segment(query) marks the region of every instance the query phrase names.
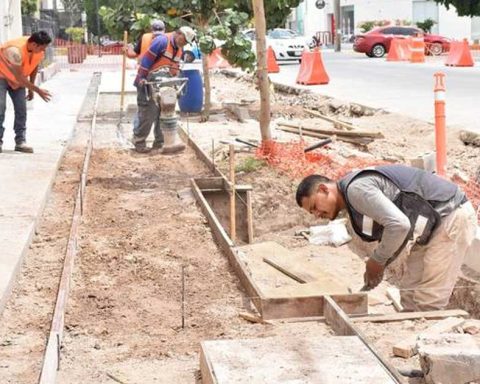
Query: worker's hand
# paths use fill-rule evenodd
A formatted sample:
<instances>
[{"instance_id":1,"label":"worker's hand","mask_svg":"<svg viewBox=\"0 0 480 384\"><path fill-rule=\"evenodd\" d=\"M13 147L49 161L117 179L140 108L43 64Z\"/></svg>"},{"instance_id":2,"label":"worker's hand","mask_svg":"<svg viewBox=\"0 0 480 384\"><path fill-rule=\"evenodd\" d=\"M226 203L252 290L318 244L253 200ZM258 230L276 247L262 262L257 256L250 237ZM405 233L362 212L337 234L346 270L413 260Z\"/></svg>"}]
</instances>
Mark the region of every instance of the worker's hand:
<instances>
[{"instance_id":1,"label":"worker's hand","mask_svg":"<svg viewBox=\"0 0 480 384\"><path fill-rule=\"evenodd\" d=\"M49 91L44 89L38 88L36 91L39 95L45 102L49 102L51 98L51 95Z\"/></svg>"},{"instance_id":2,"label":"worker's hand","mask_svg":"<svg viewBox=\"0 0 480 384\"><path fill-rule=\"evenodd\" d=\"M365 285L368 289L372 289L379 285L383 279L384 271L385 267L377 262L373 258L369 258L366 264L366 270L364 276L364 281Z\"/></svg>"},{"instance_id":3,"label":"worker's hand","mask_svg":"<svg viewBox=\"0 0 480 384\"><path fill-rule=\"evenodd\" d=\"M33 100L34 96L34 92L32 90L28 90L27 97L26 95L26 100L29 101Z\"/></svg>"},{"instance_id":4,"label":"worker's hand","mask_svg":"<svg viewBox=\"0 0 480 384\"><path fill-rule=\"evenodd\" d=\"M146 79L140 79L138 83L139 86L145 86L146 82Z\"/></svg>"}]
</instances>

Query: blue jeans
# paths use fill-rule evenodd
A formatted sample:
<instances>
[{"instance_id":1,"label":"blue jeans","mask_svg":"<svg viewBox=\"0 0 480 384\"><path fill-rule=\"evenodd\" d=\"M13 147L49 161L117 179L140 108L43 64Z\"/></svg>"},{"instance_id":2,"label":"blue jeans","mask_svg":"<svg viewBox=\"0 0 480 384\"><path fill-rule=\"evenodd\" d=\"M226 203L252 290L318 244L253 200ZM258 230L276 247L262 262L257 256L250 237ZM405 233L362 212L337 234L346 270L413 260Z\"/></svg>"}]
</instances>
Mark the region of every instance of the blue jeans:
<instances>
[{"instance_id":1,"label":"blue jeans","mask_svg":"<svg viewBox=\"0 0 480 384\"><path fill-rule=\"evenodd\" d=\"M26 92L25 88L12 89L6 80L0 77L0 146L3 142L3 136L5 129L3 125L5 119L6 99L7 92L8 93L13 103L15 117L14 122L15 141L17 145L26 141L26 121L27 117L26 98Z\"/></svg>"}]
</instances>

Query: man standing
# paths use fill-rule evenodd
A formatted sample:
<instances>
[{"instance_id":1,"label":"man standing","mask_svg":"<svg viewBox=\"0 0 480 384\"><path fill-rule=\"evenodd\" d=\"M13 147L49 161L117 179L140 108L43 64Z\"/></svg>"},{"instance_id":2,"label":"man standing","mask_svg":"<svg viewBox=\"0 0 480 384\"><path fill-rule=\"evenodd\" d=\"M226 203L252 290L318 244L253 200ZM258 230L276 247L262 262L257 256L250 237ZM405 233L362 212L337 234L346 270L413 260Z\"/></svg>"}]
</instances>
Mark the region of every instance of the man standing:
<instances>
[{"instance_id":1,"label":"man standing","mask_svg":"<svg viewBox=\"0 0 480 384\"><path fill-rule=\"evenodd\" d=\"M137 88L137 100L139 124L134 126L132 141L137 152L145 153L151 150L146 145L146 140L151 130L152 125L159 117L159 108L150 93L150 87L145 83L150 77L152 73L160 69L165 68L170 76L176 76L179 70L179 65L183 52L182 47L191 42L195 39L195 32L189 27L184 26L172 33L162 34L156 37L145 54L142 58L134 84ZM152 149L160 149L163 145L163 135L157 122L154 131L154 140Z\"/></svg>"},{"instance_id":2,"label":"man standing","mask_svg":"<svg viewBox=\"0 0 480 384\"><path fill-rule=\"evenodd\" d=\"M473 241L476 232L477 220L475 211L462 190L456 185L442 178L422 170L401 165L385 165L353 172L334 183L318 175L307 176L298 186L296 197L297 204L317 217L334 220L342 209L347 209L353 229L361 239L368 242L375 241L379 243L372 256L368 259L364 276L366 290L377 286L382 280L385 267L396 258L409 242L411 246L406 263L406 271L401 284L401 302L406 311L421 311L441 309L447 305L455 284L466 253Z\"/></svg>"},{"instance_id":3,"label":"man standing","mask_svg":"<svg viewBox=\"0 0 480 384\"><path fill-rule=\"evenodd\" d=\"M159 20L152 20L151 25L151 32L143 34L137 41L133 48L129 46L126 53L127 57L132 59L135 58L141 59L148 50L153 40L160 34L165 33L165 25L163 21Z\"/></svg>"},{"instance_id":4,"label":"man standing","mask_svg":"<svg viewBox=\"0 0 480 384\"><path fill-rule=\"evenodd\" d=\"M15 116L14 124L15 138L15 151L29 153L33 153L33 148L26 145L26 120L27 116L26 105L26 100L32 100L35 92L46 102L50 101L51 96L48 91L35 86L35 80L39 65L44 57L44 52L51 41L50 36L44 31L34 32L30 37L23 37L8 41L0 47L0 153L2 150L4 129L3 125L5 117L6 103L6 95L8 93L13 103ZM25 92L28 88L28 94Z\"/></svg>"}]
</instances>

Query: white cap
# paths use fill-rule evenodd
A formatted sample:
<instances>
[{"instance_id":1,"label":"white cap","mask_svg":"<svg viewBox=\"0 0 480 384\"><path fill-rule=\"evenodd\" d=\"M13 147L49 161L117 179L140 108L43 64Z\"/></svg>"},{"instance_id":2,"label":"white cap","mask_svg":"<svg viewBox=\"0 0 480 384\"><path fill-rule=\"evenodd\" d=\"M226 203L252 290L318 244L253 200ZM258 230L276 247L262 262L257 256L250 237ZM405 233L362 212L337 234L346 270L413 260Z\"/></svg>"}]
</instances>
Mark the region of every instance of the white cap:
<instances>
[{"instance_id":1,"label":"white cap","mask_svg":"<svg viewBox=\"0 0 480 384\"><path fill-rule=\"evenodd\" d=\"M179 28L179 32L183 34L184 35L186 40L188 43L192 43L196 36L196 34L193 29L187 26L184 26Z\"/></svg>"}]
</instances>

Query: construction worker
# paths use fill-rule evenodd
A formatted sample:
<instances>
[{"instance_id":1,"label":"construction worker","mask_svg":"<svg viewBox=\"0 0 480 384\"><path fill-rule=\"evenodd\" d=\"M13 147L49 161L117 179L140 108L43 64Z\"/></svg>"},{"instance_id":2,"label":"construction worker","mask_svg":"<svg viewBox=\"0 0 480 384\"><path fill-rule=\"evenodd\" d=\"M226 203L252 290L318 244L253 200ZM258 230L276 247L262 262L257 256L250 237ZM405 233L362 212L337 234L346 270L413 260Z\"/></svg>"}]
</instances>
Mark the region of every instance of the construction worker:
<instances>
[{"instance_id":1,"label":"construction worker","mask_svg":"<svg viewBox=\"0 0 480 384\"><path fill-rule=\"evenodd\" d=\"M149 48L151 44L155 37L161 34L165 33L165 25L163 21L155 19L151 21L150 27L152 32L145 33L138 39L134 47L129 45L126 52L127 57L132 59L137 58L140 60Z\"/></svg>"},{"instance_id":2,"label":"construction worker","mask_svg":"<svg viewBox=\"0 0 480 384\"><path fill-rule=\"evenodd\" d=\"M159 117L159 107L149 95L149 86L145 84L152 72L157 71L162 68L166 69L171 76L177 75L179 68L179 63L183 53L182 47L191 42L195 39L195 33L191 27L184 26L172 33L162 34L156 37L151 44L149 49L142 58L134 84L137 88L137 100L139 121L138 126L134 124L133 137L132 141L137 152L144 153L150 150L146 145L146 140L151 130L152 125ZM155 124L154 139L152 149L160 149L163 144L163 136L158 123Z\"/></svg>"},{"instance_id":3,"label":"construction worker","mask_svg":"<svg viewBox=\"0 0 480 384\"><path fill-rule=\"evenodd\" d=\"M47 90L39 88L35 84L35 80L39 65L44 57L44 52L51 41L50 36L44 31L34 32L30 37L22 37L8 41L0 47L0 154L2 151L5 113L6 107L6 95L8 93L13 103L15 117L14 121L15 143L15 151L29 153L33 153L33 148L26 145L26 121L27 115L26 100L32 100L35 92L46 102L50 101L51 95Z\"/></svg>"},{"instance_id":4,"label":"construction worker","mask_svg":"<svg viewBox=\"0 0 480 384\"><path fill-rule=\"evenodd\" d=\"M364 275L365 289L372 289L382 281L385 267L395 259L405 247L409 251L406 262L406 270L401 283L401 302L405 311L419 311L441 309L447 306L467 250L472 243L476 232L477 218L475 211L462 190L455 184L442 178L422 170L402 165L385 165L352 172L335 182L329 180L319 175L308 176L299 184L296 195L296 200L299 206L317 217L334 220L342 209L347 211L354 231L364 242L379 241L378 245L366 263L366 270Z\"/></svg>"}]
</instances>

